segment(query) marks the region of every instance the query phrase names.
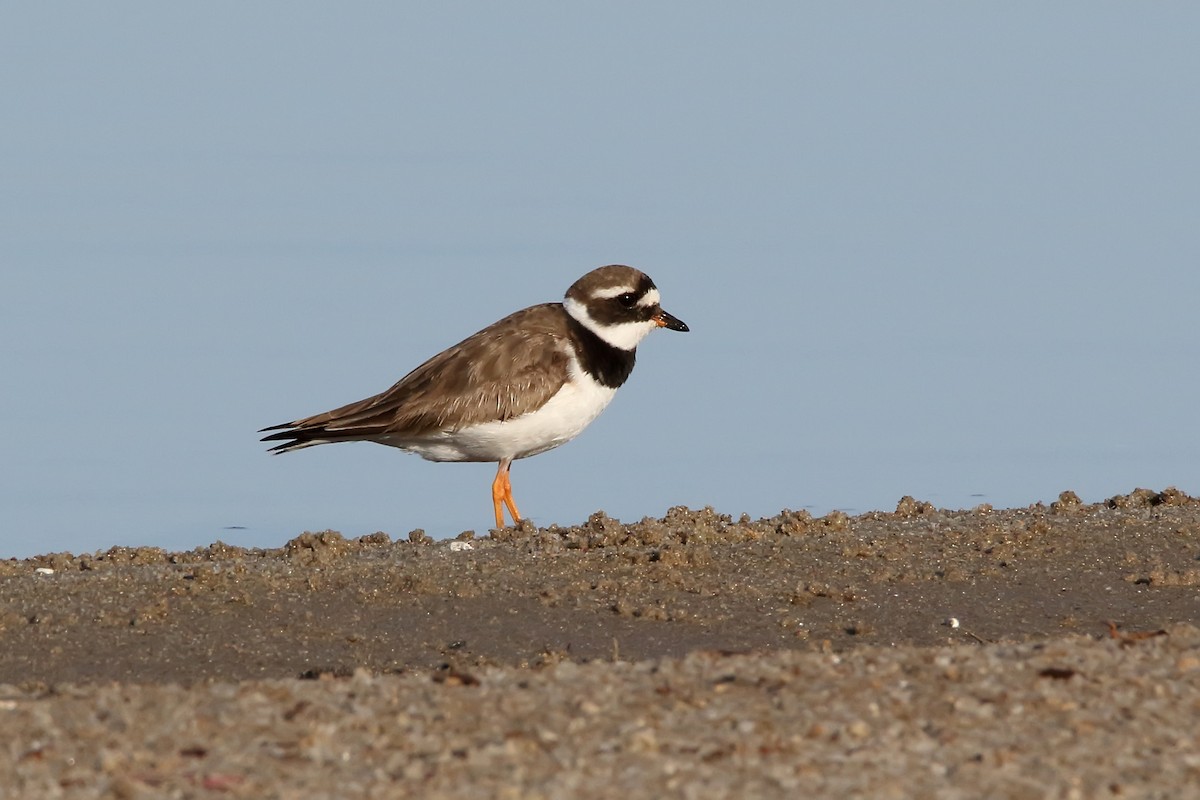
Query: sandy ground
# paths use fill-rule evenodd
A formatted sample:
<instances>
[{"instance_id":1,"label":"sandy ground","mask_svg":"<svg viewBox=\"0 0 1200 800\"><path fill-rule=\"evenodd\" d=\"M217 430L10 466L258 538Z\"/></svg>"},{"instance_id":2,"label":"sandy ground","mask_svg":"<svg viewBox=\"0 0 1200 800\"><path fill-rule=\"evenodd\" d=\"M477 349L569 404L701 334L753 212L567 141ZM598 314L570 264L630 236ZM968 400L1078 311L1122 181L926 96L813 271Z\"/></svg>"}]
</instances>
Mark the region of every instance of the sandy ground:
<instances>
[{"instance_id":1,"label":"sandy ground","mask_svg":"<svg viewBox=\"0 0 1200 800\"><path fill-rule=\"evenodd\" d=\"M943 798L1200 797L1200 517L1200 501L1170 489L1134 492L1089 506L1067 491L1055 504L1010 510L944 511L905 497L894 512L817 518L795 511L756 521L682 509L627 525L597 513L582 527L508 530L475 540L431 542L418 531L395 543L383 533L350 541L333 532L305 533L278 550L246 550L219 544L180 554L144 547L0 562L0 798L320 797L914 797Z\"/></svg>"}]
</instances>

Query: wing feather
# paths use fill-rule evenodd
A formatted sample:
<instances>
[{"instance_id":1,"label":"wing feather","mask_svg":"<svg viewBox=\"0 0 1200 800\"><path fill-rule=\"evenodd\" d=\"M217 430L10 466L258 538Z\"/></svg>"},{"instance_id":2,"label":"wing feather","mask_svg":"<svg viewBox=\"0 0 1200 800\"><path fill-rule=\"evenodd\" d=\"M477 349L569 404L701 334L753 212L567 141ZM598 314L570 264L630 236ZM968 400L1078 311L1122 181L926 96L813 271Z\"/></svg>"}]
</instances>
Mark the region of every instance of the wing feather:
<instances>
[{"instance_id":1,"label":"wing feather","mask_svg":"<svg viewBox=\"0 0 1200 800\"><path fill-rule=\"evenodd\" d=\"M263 440L292 440L274 449L288 450L316 443L390 437L419 436L448 428L458 429L494 419L511 419L540 407L561 388L566 378L568 332L560 303L537 305L508 316L426 361L383 393L319 414L263 430L278 430Z\"/></svg>"}]
</instances>

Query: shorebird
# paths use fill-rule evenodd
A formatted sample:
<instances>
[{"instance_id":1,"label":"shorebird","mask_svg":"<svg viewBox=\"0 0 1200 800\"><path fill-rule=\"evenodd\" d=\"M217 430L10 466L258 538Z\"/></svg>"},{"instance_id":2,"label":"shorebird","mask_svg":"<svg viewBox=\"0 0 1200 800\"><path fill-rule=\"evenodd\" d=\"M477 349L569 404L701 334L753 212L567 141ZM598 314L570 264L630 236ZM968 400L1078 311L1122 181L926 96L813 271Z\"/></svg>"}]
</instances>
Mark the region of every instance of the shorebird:
<instances>
[{"instance_id":1,"label":"shorebird","mask_svg":"<svg viewBox=\"0 0 1200 800\"><path fill-rule=\"evenodd\" d=\"M546 452L573 439L603 411L634 368L637 344L655 328L686 332L689 326L660 307L660 293L649 276L629 266L611 265L592 270L571 285L561 303L544 303L517 311L429 359L382 393L327 412L262 429L264 441L282 441L269 450L278 454L321 444L350 441L369 441L396 447L432 461L474 461L499 463L491 491L497 529L504 528L504 507L517 525L521 518L512 493L509 470L513 461Z\"/></svg>"}]
</instances>

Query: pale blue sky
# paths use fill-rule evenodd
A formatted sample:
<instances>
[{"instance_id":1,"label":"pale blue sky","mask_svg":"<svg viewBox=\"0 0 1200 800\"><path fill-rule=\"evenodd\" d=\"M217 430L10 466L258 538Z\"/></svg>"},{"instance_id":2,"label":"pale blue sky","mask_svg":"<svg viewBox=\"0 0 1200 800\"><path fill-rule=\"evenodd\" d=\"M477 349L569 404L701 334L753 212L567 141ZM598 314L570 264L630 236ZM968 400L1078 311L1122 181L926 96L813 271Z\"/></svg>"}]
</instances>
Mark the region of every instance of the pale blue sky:
<instances>
[{"instance_id":1,"label":"pale blue sky","mask_svg":"<svg viewBox=\"0 0 1200 800\"><path fill-rule=\"evenodd\" d=\"M0 469L0 557L138 543L185 549L216 541L273 547L306 529L446 535L489 527L491 465L432 464L386 447L344 444L270 458L255 430L379 392L430 355L520 306L559 298L572 280L597 265L623 261L647 270L691 334L656 333L641 346L638 368L606 413L572 444L513 466L519 505L538 525L579 523L598 507L629 521L681 504L762 516L788 508L890 509L904 493L951 507L1027 504L1073 488L1090 501L1142 486L1200 492L1200 358L1195 307L1200 291L1200 7L1189 4L1040 3L713 3L497 4L9 4L0 14L0 416L5 427Z\"/></svg>"}]
</instances>

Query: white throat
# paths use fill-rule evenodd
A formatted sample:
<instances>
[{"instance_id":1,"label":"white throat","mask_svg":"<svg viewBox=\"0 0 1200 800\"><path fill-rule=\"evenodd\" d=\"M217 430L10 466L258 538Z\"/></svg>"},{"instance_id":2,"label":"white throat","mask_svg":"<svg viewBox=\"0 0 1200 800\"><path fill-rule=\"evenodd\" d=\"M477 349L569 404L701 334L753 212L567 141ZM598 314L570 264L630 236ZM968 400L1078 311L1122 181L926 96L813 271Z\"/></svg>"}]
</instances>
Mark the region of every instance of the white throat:
<instances>
[{"instance_id":1,"label":"white throat","mask_svg":"<svg viewBox=\"0 0 1200 800\"><path fill-rule=\"evenodd\" d=\"M644 337L658 326L654 321L620 323L616 325L602 325L591 318L585 305L572 297L568 297L563 300L564 307L568 314L587 329L610 345L621 350L630 351L634 350Z\"/></svg>"}]
</instances>

